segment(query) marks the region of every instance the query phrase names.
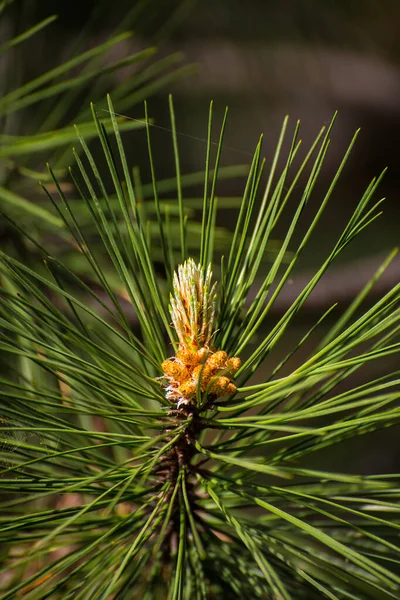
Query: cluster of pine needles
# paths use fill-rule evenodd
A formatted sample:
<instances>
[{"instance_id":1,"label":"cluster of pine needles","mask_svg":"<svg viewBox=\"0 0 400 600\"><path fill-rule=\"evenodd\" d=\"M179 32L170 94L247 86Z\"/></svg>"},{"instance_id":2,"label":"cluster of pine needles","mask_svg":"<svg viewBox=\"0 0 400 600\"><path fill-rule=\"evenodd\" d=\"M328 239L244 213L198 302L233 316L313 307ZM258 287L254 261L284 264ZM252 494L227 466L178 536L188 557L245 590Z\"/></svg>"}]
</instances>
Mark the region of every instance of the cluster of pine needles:
<instances>
[{"instance_id":1,"label":"cluster of pine needles","mask_svg":"<svg viewBox=\"0 0 400 600\"><path fill-rule=\"evenodd\" d=\"M372 180L330 252L288 309L272 323L266 319L314 231L343 171L356 137L351 142L299 243L294 241L328 151L332 124L322 129L307 152L302 152L298 122L290 135L286 118L267 169L262 154L262 138L256 143L228 252L222 255L216 242L217 188L226 119L225 115L215 149L212 135L213 109L210 105L199 252L187 252L191 225L184 198L173 103L170 98L173 154L176 168L176 200L165 201L159 194L147 109L145 118L153 199L140 203L140 185L132 178L111 99L108 103L107 125L91 110L104 157L95 159L81 131L71 179L102 244L102 254L80 226L73 209L77 199L68 197L49 166L52 186L43 189L82 259L94 273L91 284L47 250L16 222L10 223L44 261L34 269L11 256L1 253L1 430L0 591L2 598L98 600L143 598L147 600L292 599L394 599L400 596L398 474L375 477L313 469L319 452L399 421L399 370L368 377L370 361L384 361L400 351L400 284L374 304L363 308L366 295L395 253L391 255L345 311L333 322L334 306L328 309L283 359L273 361L273 351L328 268L353 239L376 219L380 203L372 200L380 179ZM289 226L267 269L265 256L286 211L292 211ZM115 271L112 281L104 275L103 264ZM308 355L290 369L292 357ZM360 370L365 379L351 377ZM312 353L305 352L315 337Z\"/></svg>"}]
</instances>

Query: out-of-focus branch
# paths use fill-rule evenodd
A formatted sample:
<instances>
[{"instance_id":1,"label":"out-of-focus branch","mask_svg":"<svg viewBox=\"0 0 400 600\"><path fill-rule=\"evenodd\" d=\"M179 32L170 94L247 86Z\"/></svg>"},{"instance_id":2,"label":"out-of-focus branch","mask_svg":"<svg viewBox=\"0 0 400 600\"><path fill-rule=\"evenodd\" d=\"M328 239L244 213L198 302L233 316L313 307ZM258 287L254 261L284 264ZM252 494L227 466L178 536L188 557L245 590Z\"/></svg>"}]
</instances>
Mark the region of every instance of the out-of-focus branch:
<instances>
[{"instance_id":1,"label":"out-of-focus branch","mask_svg":"<svg viewBox=\"0 0 400 600\"><path fill-rule=\"evenodd\" d=\"M387 256L380 254L361 260L352 261L347 264L330 268L316 286L305 303L304 309L311 311L323 309L336 302L340 304L349 304L376 272L384 261ZM284 312L294 301L314 275L315 271L307 271L293 277L283 288L270 311L275 314ZM382 295L400 281L400 255L397 255L374 285L370 293L371 298Z\"/></svg>"}]
</instances>

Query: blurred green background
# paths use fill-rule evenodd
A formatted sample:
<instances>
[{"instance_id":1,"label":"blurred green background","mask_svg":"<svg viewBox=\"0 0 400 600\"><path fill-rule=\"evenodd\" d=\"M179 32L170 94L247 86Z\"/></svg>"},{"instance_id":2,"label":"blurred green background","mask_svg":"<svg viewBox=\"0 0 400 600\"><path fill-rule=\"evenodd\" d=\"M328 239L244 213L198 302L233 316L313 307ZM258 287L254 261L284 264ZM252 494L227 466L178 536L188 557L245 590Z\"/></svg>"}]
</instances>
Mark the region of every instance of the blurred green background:
<instances>
[{"instance_id":1,"label":"blurred green background","mask_svg":"<svg viewBox=\"0 0 400 600\"><path fill-rule=\"evenodd\" d=\"M2 18L0 32L5 40L57 12L59 19L0 62L0 73L6 73L12 87L30 79L68 59L74 46L83 51L105 41L116 30L133 29L134 34L106 56L111 61L154 45L158 46L158 59L183 51L180 66L197 64L192 74L190 68L151 92L148 111L159 128L152 129L157 178L171 177L174 172L167 95L173 93L176 112L183 173L198 171L204 168L209 100L214 99L216 115L221 118L226 105L230 107L223 165L247 163L261 132L265 137L264 155L269 159L275 147L282 119L289 113L293 127L298 117L302 123L301 137L307 147L324 123L328 123L335 111L339 113L326 163L314 194L316 204L327 187L356 128L361 127L361 134L339 185L290 285L284 289L267 323L266 328L286 309L330 248L370 180L385 167L389 167L379 194L387 197L383 215L351 245L340 261L316 288L302 313L271 361L278 361L331 304L339 300L338 314L374 272L390 250L400 242L400 206L399 202L400 160L397 148L397 136L400 129L400 4L392 0L321 1L317 0L262 0L142 1L117 0L111 4L97 0L78 3L46 0L11 3ZM363 472L395 472L400 464L399 429L391 428L342 445L340 452L322 458L326 468ZM149 181L144 132L124 134L129 160L140 167L143 181ZM63 127L73 123L81 104L86 106L99 82L93 80L75 96L63 115ZM7 133L23 132L41 117L33 104L6 121ZM2 185L40 200L40 191L15 176L15 170L2 165ZM396 259L374 289L370 299L375 299L399 280L400 260ZM113 89L136 76L135 68L127 67L108 76L104 89L113 95ZM143 119L142 102L128 104L114 98L115 110L135 119ZM243 190L243 179L235 178L222 182L218 190L219 195L240 196ZM42 171L48 156L39 153L22 159L24 166ZM377 362L355 376L360 379L386 370L390 365ZM222 211L218 223L229 228L234 221L235 212ZM293 361L301 361L311 349L311 343ZM61 165L69 154L59 152L54 158ZM4 244L9 245L9 230L2 226ZM289 219L280 224L282 234ZM190 192L200 196L201 187Z\"/></svg>"},{"instance_id":2,"label":"blurred green background","mask_svg":"<svg viewBox=\"0 0 400 600\"><path fill-rule=\"evenodd\" d=\"M355 129L361 127L362 131L342 181L341 188L327 209L325 231L308 252L311 265L317 248L321 253L330 246L333 238L370 179L385 167L390 167L381 187L381 194L388 197L383 215L378 224L353 246L351 257L362 259L385 251L398 243L399 204L397 200L398 176L397 130L400 126L400 39L398 35L400 5L392 0L346 1L291 0L273 1L250 0L244 4L238 0L127 1L117 0L110 11L108 3L87 1L78 5L70 2L42 0L38 2L14 2L13 7L17 17L13 25L17 30L57 12L58 20L23 48L25 68L33 74L67 57L68 49L77 37L83 35L87 47L103 41L126 22L135 34L117 51L122 54L157 45L160 57L183 51L185 64L197 64L195 73L165 87L149 99L150 113L160 126L169 127L167 93L173 92L176 108L178 129L188 135L206 138L209 99L215 100L215 114L222 115L225 105L229 106L229 120L225 141L224 164L247 162L260 133L264 132L266 157L274 149L282 118L289 113L293 126L298 117L302 123L302 136L306 146L337 109L339 114L320 186L325 190L323 178L329 181ZM180 136L184 173L199 170L204 166L205 143ZM160 177L171 175L173 163L169 133L153 128ZM134 118L143 118L142 105L124 107L123 113ZM243 189L234 181L224 185L219 192L237 195ZM141 142L136 138L131 158L146 169L145 161L140 161ZM115 86L131 74L128 70L115 74ZM356 278L363 276L358 268Z\"/></svg>"}]
</instances>

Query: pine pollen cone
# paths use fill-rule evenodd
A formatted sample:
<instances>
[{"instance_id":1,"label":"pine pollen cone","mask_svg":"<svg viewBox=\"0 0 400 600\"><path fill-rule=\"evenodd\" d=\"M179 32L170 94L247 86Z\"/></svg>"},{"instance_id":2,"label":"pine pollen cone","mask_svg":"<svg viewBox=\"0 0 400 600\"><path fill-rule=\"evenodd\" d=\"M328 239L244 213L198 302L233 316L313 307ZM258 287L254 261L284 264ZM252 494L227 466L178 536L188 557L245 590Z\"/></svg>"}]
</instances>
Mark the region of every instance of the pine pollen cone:
<instances>
[{"instance_id":1,"label":"pine pollen cone","mask_svg":"<svg viewBox=\"0 0 400 600\"><path fill-rule=\"evenodd\" d=\"M231 395L235 393L236 387L231 378L240 369L241 361L238 357L228 358L227 353L220 350L214 352L203 347L196 350L181 347L174 357L163 361L162 368L168 383L168 398L178 401L185 400L189 402L195 398L199 388L201 393L214 397L222 397Z\"/></svg>"}]
</instances>

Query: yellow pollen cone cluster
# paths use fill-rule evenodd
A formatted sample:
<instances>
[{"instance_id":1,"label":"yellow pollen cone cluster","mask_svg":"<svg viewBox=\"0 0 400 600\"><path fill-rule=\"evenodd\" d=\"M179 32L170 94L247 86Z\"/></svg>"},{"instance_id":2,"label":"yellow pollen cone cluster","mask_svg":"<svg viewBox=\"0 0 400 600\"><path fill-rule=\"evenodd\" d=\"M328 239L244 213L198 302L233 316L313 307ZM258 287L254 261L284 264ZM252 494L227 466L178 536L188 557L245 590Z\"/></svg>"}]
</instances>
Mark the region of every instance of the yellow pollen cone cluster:
<instances>
[{"instance_id":1,"label":"yellow pollen cone cluster","mask_svg":"<svg viewBox=\"0 0 400 600\"><path fill-rule=\"evenodd\" d=\"M189 402L195 398L199 389L202 394L215 397L228 396L236 392L236 387L230 378L235 374L239 368L241 363L240 359L236 357L228 358L227 353L223 351L214 352L202 348L197 351L191 351L187 349L180 349L174 358L165 360L162 364L162 368L169 383L167 390L167 398L178 402L184 400Z\"/></svg>"},{"instance_id":2,"label":"yellow pollen cone cluster","mask_svg":"<svg viewBox=\"0 0 400 600\"><path fill-rule=\"evenodd\" d=\"M236 357L228 358L227 353L221 350L215 351L211 349L211 340L214 336L213 328L216 309L216 285L211 282L212 275L210 266L206 269L189 258L185 263L179 266L173 277L173 294L171 294L170 311L173 326L179 341L179 348L174 357L166 360L162 363L164 378L168 383L166 387L166 398L178 404L191 404L198 394L213 398L233 395L236 391L236 387L231 379L240 367L241 361Z\"/></svg>"}]
</instances>

